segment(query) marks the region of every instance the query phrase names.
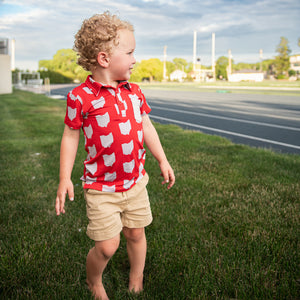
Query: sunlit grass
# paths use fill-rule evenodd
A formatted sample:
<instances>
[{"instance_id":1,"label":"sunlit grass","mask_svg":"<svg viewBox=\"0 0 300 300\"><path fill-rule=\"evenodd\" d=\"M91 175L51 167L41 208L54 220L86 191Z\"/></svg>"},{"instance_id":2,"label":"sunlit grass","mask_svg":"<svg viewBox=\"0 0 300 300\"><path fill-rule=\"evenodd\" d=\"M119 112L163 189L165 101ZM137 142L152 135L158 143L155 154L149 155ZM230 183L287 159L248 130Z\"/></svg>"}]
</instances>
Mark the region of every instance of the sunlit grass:
<instances>
[{"instance_id":1,"label":"sunlit grass","mask_svg":"<svg viewBox=\"0 0 300 300\"><path fill-rule=\"evenodd\" d=\"M159 168L154 158L148 153L146 167L151 178L148 187L154 220L147 229L148 253L145 271L145 292L136 297L127 293L129 266L124 238L120 248L109 264L103 277L110 299L296 299L299 295L299 233L300 159L299 155L285 155L234 144L225 139L192 131L185 131L176 126L155 124L163 145L176 174L176 185L169 191L162 187ZM88 239L85 233L87 222L83 197L79 178L82 172L82 162L85 156L82 138L73 174L76 195L74 202L67 202L67 213L57 218L54 211L54 203L58 182L59 152L65 107L65 102L17 90L13 95L0 95L0 112L1 124L0 139L1 171L0 175L1 227L0 299L91 299L85 284L85 258L93 242Z\"/></svg>"}]
</instances>

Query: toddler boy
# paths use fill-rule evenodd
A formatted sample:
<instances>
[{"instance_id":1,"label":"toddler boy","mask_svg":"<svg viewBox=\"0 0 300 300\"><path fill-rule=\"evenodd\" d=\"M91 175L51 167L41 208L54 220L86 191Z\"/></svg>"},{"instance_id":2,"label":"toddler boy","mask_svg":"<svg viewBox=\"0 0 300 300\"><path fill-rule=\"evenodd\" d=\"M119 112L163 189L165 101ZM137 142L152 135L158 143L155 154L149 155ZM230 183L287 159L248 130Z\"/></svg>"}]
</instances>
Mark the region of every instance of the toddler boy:
<instances>
[{"instance_id":1,"label":"toddler boy","mask_svg":"<svg viewBox=\"0 0 300 300\"><path fill-rule=\"evenodd\" d=\"M148 115L150 109L143 94L138 86L128 81L134 65L136 61L134 57L135 41L132 25L107 12L84 21L75 38L75 49L79 56L77 63L92 73L84 83L74 89L68 94L64 133L62 138L60 156L60 180L55 205L57 216L65 212L64 206L67 193L70 200L74 200L74 193L71 174L77 151L81 127L84 134L87 157L84 163L84 173L82 178L88 218L89 222L86 234L95 242L95 246L89 251L86 262L87 280L88 285L96 299L109 299L102 283L102 274L108 262L118 248L121 230L127 241L127 249L130 263L129 290L137 293L143 290L143 273L147 248L144 228L152 222L152 216L146 186L148 182L148 176L144 168L145 156L144 142L158 162L164 179L163 184L167 183L170 189L175 182L174 173L165 155L156 131L151 122Z\"/></svg>"}]
</instances>

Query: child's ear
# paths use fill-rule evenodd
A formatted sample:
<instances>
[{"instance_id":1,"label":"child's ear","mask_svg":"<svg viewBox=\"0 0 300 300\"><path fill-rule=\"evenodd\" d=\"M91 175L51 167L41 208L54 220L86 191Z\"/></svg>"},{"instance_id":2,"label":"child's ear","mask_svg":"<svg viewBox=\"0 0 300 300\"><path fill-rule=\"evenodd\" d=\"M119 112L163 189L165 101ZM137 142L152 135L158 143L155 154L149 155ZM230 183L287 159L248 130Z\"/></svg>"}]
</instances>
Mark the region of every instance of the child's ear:
<instances>
[{"instance_id":1,"label":"child's ear","mask_svg":"<svg viewBox=\"0 0 300 300\"><path fill-rule=\"evenodd\" d=\"M97 60L100 66L104 68L107 68L109 64L110 60L110 59L107 53L105 52L99 52L97 58Z\"/></svg>"}]
</instances>

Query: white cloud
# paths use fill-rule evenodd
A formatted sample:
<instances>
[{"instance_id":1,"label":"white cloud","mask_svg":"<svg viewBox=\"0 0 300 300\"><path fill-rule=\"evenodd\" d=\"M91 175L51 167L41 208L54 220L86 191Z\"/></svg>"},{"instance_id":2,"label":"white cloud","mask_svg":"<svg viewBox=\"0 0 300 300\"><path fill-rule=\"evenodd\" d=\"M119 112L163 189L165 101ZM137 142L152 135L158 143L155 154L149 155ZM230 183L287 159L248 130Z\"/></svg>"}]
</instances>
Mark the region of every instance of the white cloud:
<instances>
[{"instance_id":1,"label":"white cloud","mask_svg":"<svg viewBox=\"0 0 300 300\"><path fill-rule=\"evenodd\" d=\"M33 9L28 12L12 14L9 14L0 18L0 30L9 30L14 27L20 27L25 24L29 24L38 20L40 20L47 15L47 11L38 8L34 8L36 9Z\"/></svg>"},{"instance_id":2,"label":"white cloud","mask_svg":"<svg viewBox=\"0 0 300 300\"><path fill-rule=\"evenodd\" d=\"M201 1L183 0L134 0L130 1L124 0L71 0L62 1L46 0L42 1L34 0L12 0L0 2L0 23L1 37L16 38L16 65L25 65L26 61L31 63L43 59L51 59L58 49L73 47L74 37L83 20L97 13L101 13L108 10L131 22L135 28L137 44L137 59L144 58L158 57L162 59L164 45L168 45L168 59L175 57L182 57L192 60L193 31L198 30L198 54L203 62L210 64L211 40L211 33L216 32L216 55L227 55L229 47L235 56L244 61L253 60L260 48L264 49L266 59L268 53L273 56L282 35L289 39L290 47L294 53L300 52L297 42L299 34L300 23L299 19L300 4L299 0L256 0L252 1L218 0L214 1L206 0ZM15 12L10 11L14 7L16 8ZM5 11L10 6L10 10Z\"/></svg>"}]
</instances>

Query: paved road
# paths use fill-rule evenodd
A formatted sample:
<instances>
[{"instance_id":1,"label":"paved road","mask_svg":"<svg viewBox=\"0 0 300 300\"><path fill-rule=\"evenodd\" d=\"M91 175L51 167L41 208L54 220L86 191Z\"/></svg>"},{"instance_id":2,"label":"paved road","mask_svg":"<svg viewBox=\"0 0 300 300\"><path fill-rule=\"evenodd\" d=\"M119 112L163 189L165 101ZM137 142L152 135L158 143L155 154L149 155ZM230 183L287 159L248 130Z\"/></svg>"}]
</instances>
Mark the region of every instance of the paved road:
<instances>
[{"instance_id":1,"label":"paved road","mask_svg":"<svg viewBox=\"0 0 300 300\"><path fill-rule=\"evenodd\" d=\"M208 134L220 135L229 139L236 143L249 145L255 147L261 147L284 153L293 153L300 154L300 101L299 97L291 96L267 95L259 94L242 94L199 92L189 92L177 91L155 90L145 89L144 93L152 109L150 116L153 120L162 123L171 124L176 124L184 128L198 130ZM52 89L52 96L56 93L66 95L70 87L64 89Z\"/></svg>"}]
</instances>

